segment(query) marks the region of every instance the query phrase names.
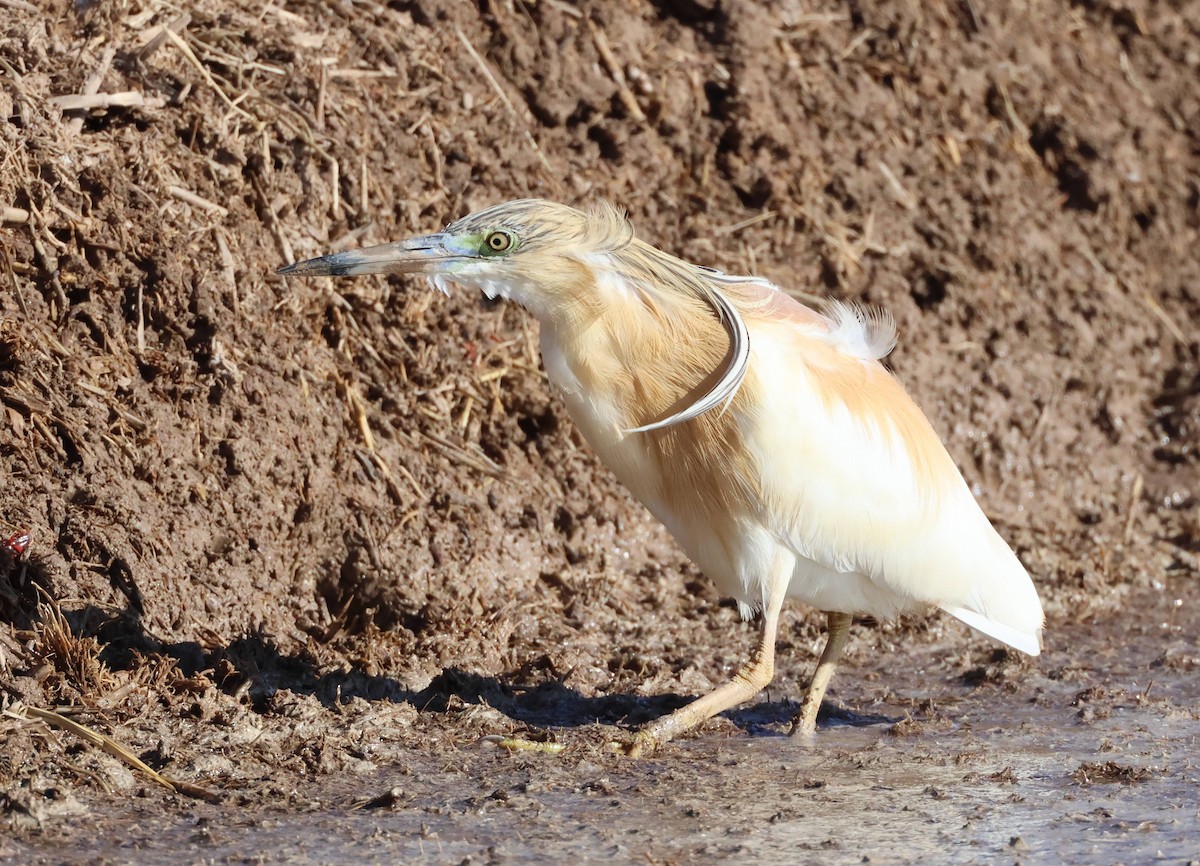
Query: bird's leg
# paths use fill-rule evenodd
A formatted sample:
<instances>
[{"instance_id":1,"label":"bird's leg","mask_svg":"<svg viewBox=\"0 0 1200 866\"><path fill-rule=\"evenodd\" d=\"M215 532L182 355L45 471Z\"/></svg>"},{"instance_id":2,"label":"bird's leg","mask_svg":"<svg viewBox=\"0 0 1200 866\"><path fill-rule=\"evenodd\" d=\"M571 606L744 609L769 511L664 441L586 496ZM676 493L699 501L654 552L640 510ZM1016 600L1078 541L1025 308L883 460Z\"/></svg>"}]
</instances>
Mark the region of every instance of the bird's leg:
<instances>
[{"instance_id":1,"label":"bird's leg","mask_svg":"<svg viewBox=\"0 0 1200 866\"><path fill-rule=\"evenodd\" d=\"M775 643L779 617L784 595L782 590L770 594L763 612L759 645L748 662L736 673L733 680L666 716L660 718L639 730L633 742L626 750L632 758L653 752L658 747L706 720L751 698L767 686L773 677Z\"/></svg>"},{"instance_id":2,"label":"bird's leg","mask_svg":"<svg viewBox=\"0 0 1200 866\"><path fill-rule=\"evenodd\" d=\"M805 697L797 714L793 719L791 735L808 735L815 732L817 716L827 688L846 644L853 618L850 613L827 611L828 629L828 637Z\"/></svg>"}]
</instances>

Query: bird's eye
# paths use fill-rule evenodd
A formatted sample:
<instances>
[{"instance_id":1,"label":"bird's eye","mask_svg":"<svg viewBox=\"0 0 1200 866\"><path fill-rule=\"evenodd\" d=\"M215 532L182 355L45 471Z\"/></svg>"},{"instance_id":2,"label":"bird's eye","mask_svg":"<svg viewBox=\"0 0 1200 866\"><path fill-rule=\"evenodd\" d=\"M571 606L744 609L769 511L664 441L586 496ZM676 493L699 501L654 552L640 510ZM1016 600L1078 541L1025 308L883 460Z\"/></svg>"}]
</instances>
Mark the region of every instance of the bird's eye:
<instances>
[{"instance_id":1,"label":"bird's eye","mask_svg":"<svg viewBox=\"0 0 1200 866\"><path fill-rule=\"evenodd\" d=\"M512 234L506 231L500 230L493 230L486 235L484 241L485 253L496 254L502 254L511 250L514 245L514 238Z\"/></svg>"}]
</instances>

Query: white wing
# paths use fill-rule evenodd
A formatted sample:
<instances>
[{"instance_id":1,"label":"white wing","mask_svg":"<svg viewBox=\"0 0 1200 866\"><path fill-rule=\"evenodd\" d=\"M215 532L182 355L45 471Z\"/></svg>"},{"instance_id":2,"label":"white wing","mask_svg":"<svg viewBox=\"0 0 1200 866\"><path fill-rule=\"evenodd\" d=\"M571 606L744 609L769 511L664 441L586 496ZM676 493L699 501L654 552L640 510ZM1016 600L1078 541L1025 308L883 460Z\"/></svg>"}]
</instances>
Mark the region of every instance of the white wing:
<instances>
[{"instance_id":1,"label":"white wing","mask_svg":"<svg viewBox=\"0 0 1200 866\"><path fill-rule=\"evenodd\" d=\"M855 356L806 312L806 321L749 320L753 356L750 373L762 393L762 410L740 417L745 444L760 469L763 511L759 518L801 558L788 593L822 607L886 615L923 604L936 604L975 628L1028 653L1037 654L1043 614L1032 580L982 512L931 426L897 381L877 361Z\"/></svg>"}]
</instances>

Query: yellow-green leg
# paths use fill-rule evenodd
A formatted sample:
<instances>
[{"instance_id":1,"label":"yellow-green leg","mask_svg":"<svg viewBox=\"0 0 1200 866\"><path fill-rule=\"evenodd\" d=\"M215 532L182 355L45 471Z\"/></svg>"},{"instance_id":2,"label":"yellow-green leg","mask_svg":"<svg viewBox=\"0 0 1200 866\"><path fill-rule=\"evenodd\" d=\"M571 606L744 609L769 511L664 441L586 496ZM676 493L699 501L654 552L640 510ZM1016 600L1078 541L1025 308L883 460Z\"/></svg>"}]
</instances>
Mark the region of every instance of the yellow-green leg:
<instances>
[{"instance_id":1,"label":"yellow-green leg","mask_svg":"<svg viewBox=\"0 0 1200 866\"><path fill-rule=\"evenodd\" d=\"M828 628L828 637L805 697L792 723L791 734L809 735L815 733L817 716L826 691L846 644L853 618L851 614L840 612L827 612Z\"/></svg>"},{"instance_id":2,"label":"yellow-green leg","mask_svg":"<svg viewBox=\"0 0 1200 866\"><path fill-rule=\"evenodd\" d=\"M639 730L627 751L630 756L636 757L651 753L660 746L708 719L750 699L768 685L774 674L774 650L779 617L784 595L783 589L772 594L762 615L762 625L759 644L749 662L740 669L731 681L667 716L658 719Z\"/></svg>"}]
</instances>

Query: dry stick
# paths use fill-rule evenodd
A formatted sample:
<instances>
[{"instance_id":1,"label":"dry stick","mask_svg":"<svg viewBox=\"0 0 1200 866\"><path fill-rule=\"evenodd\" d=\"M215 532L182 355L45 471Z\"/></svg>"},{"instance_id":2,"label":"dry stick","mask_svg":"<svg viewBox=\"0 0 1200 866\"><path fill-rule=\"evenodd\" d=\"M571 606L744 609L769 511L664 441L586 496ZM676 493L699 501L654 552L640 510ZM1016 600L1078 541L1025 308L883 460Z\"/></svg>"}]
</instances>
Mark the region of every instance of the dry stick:
<instances>
[{"instance_id":1,"label":"dry stick","mask_svg":"<svg viewBox=\"0 0 1200 866\"><path fill-rule=\"evenodd\" d=\"M403 504L405 500L395 479L389 467L375 448L374 438L369 426L365 403L355 387L346 381L344 385L350 409L371 460L378 468L384 477L389 493L398 504Z\"/></svg>"},{"instance_id":2,"label":"dry stick","mask_svg":"<svg viewBox=\"0 0 1200 866\"><path fill-rule=\"evenodd\" d=\"M333 68L329 74L330 78L342 80L356 80L373 79L396 78L400 76L400 71L388 67L377 69L359 69ZM393 92L393 96L399 96L412 95L413 92L406 93L402 92L397 93ZM427 87L420 90L437 89Z\"/></svg>"},{"instance_id":3,"label":"dry stick","mask_svg":"<svg viewBox=\"0 0 1200 866\"><path fill-rule=\"evenodd\" d=\"M478 743L498 747L511 752L539 752L554 755L560 754L566 749L565 744L560 743L535 741L522 738L497 735L487 735L480 738Z\"/></svg>"},{"instance_id":4,"label":"dry stick","mask_svg":"<svg viewBox=\"0 0 1200 866\"><path fill-rule=\"evenodd\" d=\"M867 40L877 33L873 28L867 27L854 38L840 54L840 59L845 60Z\"/></svg>"},{"instance_id":5,"label":"dry stick","mask_svg":"<svg viewBox=\"0 0 1200 866\"><path fill-rule=\"evenodd\" d=\"M234 261L223 231L215 226L213 230L222 264L222 269L232 293L232 307L235 317L240 317L240 300Z\"/></svg>"},{"instance_id":6,"label":"dry stick","mask_svg":"<svg viewBox=\"0 0 1200 866\"><path fill-rule=\"evenodd\" d=\"M327 89L329 78L329 63L336 62L331 59L327 58L321 61L320 68L320 77L319 86L314 115L315 124L319 129L323 129L325 124L325 109Z\"/></svg>"},{"instance_id":7,"label":"dry stick","mask_svg":"<svg viewBox=\"0 0 1200 866\"><path fill-rule=\"evenodd\" d=\"M1170 317L1162 307L1148 292L1143 292L1143 299L1146 305L1156 317L1158 317L1172 335L1182 344L1186 344L1188 341L1183 332L1175 321L1170 318Z\"/></svg>"},{"instance_id":8,"label":"dry stick","mask_svg":"<svg viewBox=\"0 0 1200 866\"><path fill-rule=\"evenodd\" d=\"M524 120L508 97L483 57L476 50L461 29L455 28L456 33L461 43L479 67L492 88L506 108L518 123L524 124ZM553 169L528 128L524 128L523 132L538 159L551 177L554 176Z\"/></svg>"},{"instance_id":9,"label":"dry stick","mask_svg":"<svg viewBox=\"0 0 1200 866\"><path fill-rule=\"evenodd\" d=\"M98 66L85 82L81 95L85 97L93 95L97 93L108 71L115 56L116 47L111 45L106 48ZM84 119L81 115L69 120L66 127L68 134L75 136L81 132Z\"/></svg>"},{"instance_id":10,"label":"dry stick","mask_svg":"<svg viewBox=\"0 0 1200 866\"><path fill-rule=\"evenodd\" d=\"M222 217L228 216L229 212L225 207L208 200L184 188L174 185L168 185L166 189L171 196L185 202L217 214Z\"/></svg>"},{"instance_id":11,"label":"dry stick","mask_svg":"<svg viewBox=\"0 0 1200 866\"><path fill-rule=\"evenodd\" d=\"M419 483L409 470L403 463L398 463L398 472L405 478L413 489L419 499L423 500L427 499L427 495Z\"/></svg>"},{"instance_id":12,"label":"dry stick","mask_svg":"<svg viewBox=\"0 0 1200 866\"><path fill-rule=\"evenodd\" d=\"M760 213L729 225L719 227L713 230L713 234L718 236L731 235L756 224L772 218L777 214L772 210L765 210Z\"/></svg>"},{"instance_id":13,"label":"dry stick","mask_svg":"<svg viewBox=\"0 0 1200 866\"><path fill-rule=\"evenodd\" d=\"M367 144L369 140L369 130L364 130L364 147L360 155L360 215L365 218L369 212L369 190L368 185L369 179L367 157Z\"/></svg>"},{"instance_id":14,"label":"dry stick","mask_svg":"<svg viewBox=\"0 0 1200 866\"><path fill-rule=\"evenodd\" d=\"M432 111L426 111L413 123L405 130L405 135L410 136L423 126L432 115Z\"/></svg>"},{"instance_id":15,"label":"dry stick","mask_svg":"<svg viewBox=\"0 0 1200 866\"><path fill-rule=\"evenodd\" d=\"M35 208L31 208L35 223L30 237L39 263L48 278L51 285L55 292L55 298L60 308L57 315L65 315L69 305L67 297L59 278L59 270L56 259L51 258L42 242L42 236L53 238L45 226L43 217Z\"/></svg>"},{"instance_id":16,"label":"dry stick","mask_svg":"<svg viewBox=\"0 0 1200 866\"><path fill-rule=\"evenodd\" d=\"M388 465L379 453L375 451L369 452L371 460L378 468L383 475L389 494L393 499L397 505L404 505L406 500Z\"/></svg>"},{"instance_id":17,"label":"dry stick","mask_svg":"<svg viewBox=\"0 0 1200 866\"><path fill-rule=\"evenodd\" d=\"M138 58L144 61L167 41L169 33L177 33L183 30L191 21L191 15L187 12L183 12L167 24L158 26L152 29L142 44L137 50Z\"/></svg>"},{"instance_id":18,"label":"dry stick","mask_svg":"<svg viewBox=\"0 0 1200 866\"><path fill-rule=\"evenodd\" d=\"M32 716L60 729L70 732L99 747L109 754L145 774L154 781L181 794L214 802L220 800L219 795L202 787L190 783L173 780L158 773L143 762L135 755L114 740L66 717L56 712L45 710L26 704L20 704L8 711L11 716L20 718L22 713Z\"/></svg>"},{"instance_id":19,"label":"dry stick","mask_svg":"<svg viewBox=\"0 0 1200 866\"><path fill-rule=\"evenodd\" d=\"M584 13L570 4L561 0L546 0L547 4L556 9L564 14L578 19L584 17Z\"/></svg>"},{"instance_id":20,"label":"dry stick","mask_svg":"<svg viewBox=\"0 0 1200 866\"><path fill-rule=\"evenodd\" d=\"M14 264L8 250L8 246L0 246L0 258L3 262L5 271L8 275L12 285L12 289L17 301L22 314L28 319L30 314L15 272Z\"/></svg>"},{"instance_id":21,"label":"dry stick","mask_svg":"<svg viewBox=\"0 0 1200 866\"><path fill-rule=\"evenodd\" d=\"M246 119L257 124L258 120L235 103L220 87L204 65L200 61L192 50L183 39L169 29L165 31L167 38L171 40L186 58L201 74L206 82L232 110Z\"/></svg>"},{"instance_id":22,"label":"dry stick","mask_svg":"<svg viewBox=\"0 0 1200 866\"><path fill-rule=\"evenodd\" d=\"M903 186L898 178L892 170L886 163L879 161L877 164L879 170L883 175L891 188L900 204L906 209L911 210L917 206L917 201L909 191Z\"/></svg>"},{"instance_id":23,"label":"dry stick","mask_svg":"<svg viewBox=\"0 0 1200 866\"><path fill-rule=\"evenodd\" d=\"M628 86L622 69L609 44L603 31L589 19L586 22L594 44L604 65L617 86L619 97L632 118L639 123L645 123L647 119L640 107L635 96Z\"/></svg>"},{"instance_id":24,"label":"dry stick","mask_svg":"<svg viewBox=\"0 0 1200 866\"><path fill-rule=\"evenodd\" d=\"M72 111L85 111L99 108L120 107L142 107L159 108L166 104L164 99L156 97L147 97L139 91L121 91L116 92L89 94L76 94L51 97L48 102L65 112ZM74 117L70 122L82 124L82 117Z\"/></svg>"},{"instance_id":25,"label":"dry stick","mask_svg":"<svg viewBox=\"0 0 1200 866\"><path fill-rule=\"evenodd\" d=\"M1129 544L1133 533L1138 507L1144 487L1144 480L1143 476L1140 472L1135 478L1131 490L1127 512L1127 519L1123 535L1123 541L1125 545Z\"/></svg>"},{"instance_id":26,"label":"dry stick","mask_svg":"<svg viewBox=\"0 0 1200 866\"><path fill-rule=\"evenodd\" d=\"M436 188L441 189L445 189L443 164L443 157L432 126L432 122L427 122L422 126L428 140L431 154L430 157L434 174L434 180Z\"/></svg>"},{"instance_id":27,"label":"dry stick","mask_svg":"<svg viewBox=\"0 0 1200 866\"><path fill-rule=\"evenodd\" d=\"M5 206L0 208L0 222L11 224L22 224L26 223L30 220L31 214L27 209Z\"/></svg>"},{"instance_id":28,"label":"dry stick","mask_svg":"<svg viewBox=\"0 0 1200 866\"><path fill-rule=\"evenodd\" d=\"M276 242L284 261L289 262L295 261L294 252L283 230L267 197L259 176L254 176L252 181L255 191L259 198L261 206L259 210L263 215Z\"/></svg>"},{"instance_id":29,"label":"dry stick","mask_svg":"<svg viewBox=\"0 0 1200 866\"><path fill-rule=\"evenodd\" d=\"M331 210L332 215L335 220L341 218L340 187L340 165L336 157L330 157L330 163L332 199Z\"/></svg>"},{"instance_id":30,"label":"dry stick","mask_svg":"<svg viewBox=\"0 0 1200 866\"><path fill-rule=\"evenodd\" d=\"M348 382L343 382L344 387L351 412L364 443L369 452L375 452L374 438L369 426L365 404L354 385Z\"/></svg>"},{"instance_id":31,"label":"dry stick","mask_svg":"<svg viewBox=\"0 0 1200 866\"><path fill-rule=\"evenodd\" d=\"M947 134L943 138L947 151L953 164L957 167L962 166L962 157L956 139L951 135Z\"/></svg>"},{"instance_id":32,"label":"dry stick","mask_svg":"<svg viewBox=\"0 0 1200 866\"><path fill-rule=\"evenodd\" d=\"M447 457L496 478L505 478L504 469L482 454L473 454L469 452L445 438L432 432L422 431L421 435L426 438L433 447Z\"/></svg>"}]
</instances>

